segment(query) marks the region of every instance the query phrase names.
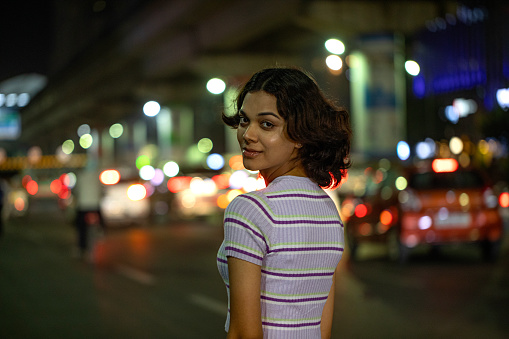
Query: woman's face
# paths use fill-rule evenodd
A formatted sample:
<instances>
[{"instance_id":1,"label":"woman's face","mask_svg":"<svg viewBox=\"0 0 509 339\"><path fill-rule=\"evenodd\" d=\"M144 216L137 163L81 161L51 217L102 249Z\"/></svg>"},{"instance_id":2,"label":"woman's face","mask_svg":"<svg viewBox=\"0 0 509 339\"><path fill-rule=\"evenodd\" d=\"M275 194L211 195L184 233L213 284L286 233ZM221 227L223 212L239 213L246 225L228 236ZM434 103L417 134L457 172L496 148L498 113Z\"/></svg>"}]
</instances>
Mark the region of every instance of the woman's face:
<instances>
[{"instance_id":1,"label":"woman's face","mask_svg":"<svg viewBox=\"0 0 509 339\"><path fill-rule=\"evenodd\" d=\"M242 151L244 166L250 170L259 170L264 179L269 182L275 178L286 173L295 167L298 144L290 140L285 132L286 123L277 110L277 101L274 96L263 91L249 92L245 97L240 112L240 122L237 131L237 138Z\"/></svg>"}]
</instances>

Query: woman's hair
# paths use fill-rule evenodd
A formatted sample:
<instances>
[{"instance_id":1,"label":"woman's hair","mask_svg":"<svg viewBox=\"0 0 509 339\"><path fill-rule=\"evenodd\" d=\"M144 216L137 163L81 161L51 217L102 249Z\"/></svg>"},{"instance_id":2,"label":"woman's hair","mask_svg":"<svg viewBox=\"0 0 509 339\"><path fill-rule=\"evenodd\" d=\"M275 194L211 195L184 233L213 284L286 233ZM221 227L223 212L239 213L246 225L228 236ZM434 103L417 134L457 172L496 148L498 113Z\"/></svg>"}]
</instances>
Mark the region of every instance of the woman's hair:
<instances>
[{"instance_id":1,"label":"woman's hair","mask_svg":"<svg viewBox=\"0 0 509 339\"><path fill-rule=\"evenodd\" d=\"M241 90L236 100L236 114L232 116L227 116L223 113L223 121L228 125L234 128L238 128L240 120L239 111L247 94L251 92L263 91L272 95L277 99L277 105L278 113L286 120L286 133L291 140L302 145L298 152L298 159L301 163L307 176L322 187L327 188L333 188L339 185L351 164L349 155L352 131L351 131L349 115L346 110L338 107L331 101L326 98L314 80L304 72L295 68L268 68L254 74Z\"/></svg>"}]
</instances>

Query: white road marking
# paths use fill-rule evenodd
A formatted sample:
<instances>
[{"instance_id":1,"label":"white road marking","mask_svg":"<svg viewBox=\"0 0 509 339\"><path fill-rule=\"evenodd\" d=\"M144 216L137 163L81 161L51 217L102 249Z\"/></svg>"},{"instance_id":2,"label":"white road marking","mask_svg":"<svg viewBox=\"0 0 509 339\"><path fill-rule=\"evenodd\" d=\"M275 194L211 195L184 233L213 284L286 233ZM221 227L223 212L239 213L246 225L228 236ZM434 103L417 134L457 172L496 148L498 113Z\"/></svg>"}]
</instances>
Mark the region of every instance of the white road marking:
<instances>
[{"instance_id":1,"label":"white road marking","mask_svg":"<svg viewBox=\"0 0 509 339\"><path fill-rule=\"evenodd\" d=\"M227 309L227 304L208 297L203 295L197 294L192 294L189 299L193 303L203 308L213 312L214 313L221 315L226 315Z\"/></svg>"},{"instance_id":2,"label":"white road marking","mask_svg":"<svg viewBox=\"0 0 509 339\"><path fill-rule=\"evenodd\" d=\"M116 267L116 271L120 274L130 279L143 284L148 285L152 285L154 284L156 280L154 276L150 274L129 266L123 265L119 265Z\"/></svg>"}]
</instances>

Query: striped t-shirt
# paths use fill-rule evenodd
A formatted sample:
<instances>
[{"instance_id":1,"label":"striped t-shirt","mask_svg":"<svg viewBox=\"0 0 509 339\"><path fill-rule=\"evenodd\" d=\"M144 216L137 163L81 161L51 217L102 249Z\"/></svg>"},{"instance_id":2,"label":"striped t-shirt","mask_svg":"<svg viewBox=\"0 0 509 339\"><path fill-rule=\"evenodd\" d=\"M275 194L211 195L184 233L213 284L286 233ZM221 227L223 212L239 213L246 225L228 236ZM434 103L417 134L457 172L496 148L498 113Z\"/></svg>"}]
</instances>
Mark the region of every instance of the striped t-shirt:
<instances>
[{"instance_id":1,"label":"striped t-shirt","mask_svg":"<svg viewBox=\"0 0 509 339\"><path fill-rule=\"evenodd\" d=\"M308 178L291 176L279 176L265 189L240 195L233 200L226 209L224 217L224 240L218 252L217 261L219 271L226 285L229 304L229 283L227 261L227 256L235 257L261 266L261 313L264 338L303 338L307 339L320 338L320 323L322 311L332 284L332 276L342 256L344 245L344 229L335 205L326 192ZM228 310L225 331L229 329L230 315Z\"/></svg>"}]
</instances>

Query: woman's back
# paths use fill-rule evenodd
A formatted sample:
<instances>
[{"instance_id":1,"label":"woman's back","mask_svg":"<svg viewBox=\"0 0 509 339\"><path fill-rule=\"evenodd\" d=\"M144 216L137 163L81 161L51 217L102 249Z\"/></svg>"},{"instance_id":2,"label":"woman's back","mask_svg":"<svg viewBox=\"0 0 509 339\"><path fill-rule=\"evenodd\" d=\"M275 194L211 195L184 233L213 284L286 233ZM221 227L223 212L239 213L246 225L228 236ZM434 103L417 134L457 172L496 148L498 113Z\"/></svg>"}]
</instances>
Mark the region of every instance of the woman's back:
<instances>
[{"instance_id":1,"label":"woman's back","mask_svg":"<svg viewBox=\"0 0 509 339\"><path fill-rule=\"evenodd\" d=\"M333 201L318 185L306 177L282 176L275 179L266 189L238 196L228 207L225 213L225 239L218 253L218 267L228 289L228 270L225 257L231 256L254 263L261 266L261 289L260 294L264 338L320 338L320 321L323 307L330 291L334 271L342 255L344 246L343 227ZM228 331L229 316L225 325Z\"/></svg>"}]
</instances>

